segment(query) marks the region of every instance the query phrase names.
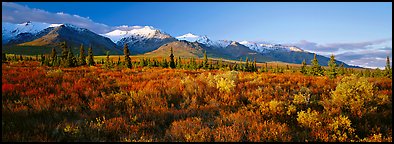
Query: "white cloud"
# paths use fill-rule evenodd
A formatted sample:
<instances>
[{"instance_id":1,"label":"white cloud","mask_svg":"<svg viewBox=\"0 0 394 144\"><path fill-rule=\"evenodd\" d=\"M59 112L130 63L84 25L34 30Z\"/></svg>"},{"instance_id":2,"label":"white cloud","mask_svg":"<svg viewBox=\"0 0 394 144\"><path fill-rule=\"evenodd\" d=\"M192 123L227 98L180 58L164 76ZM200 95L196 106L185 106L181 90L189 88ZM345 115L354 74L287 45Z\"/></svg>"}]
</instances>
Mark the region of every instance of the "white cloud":
<instances>
[{"instance_id":1,"label":"white cloud","mask_svg":"<svg viewBox=\"0 0 394 144\"><path fill-rule=\"evenodd\" d=\"M84 28L86 28L94 32L99 33L99 34L108 32L112 30L113 30L113 28L104 24L94 22L89 18L82 17L78 15L73 15L62 12L52 13L43 10L20 5L20 4L8 2L2 2L2 21L5 22L18 23L22 23L27 21L31 21L51 23L67 23L75 25Z\"/></svg>"},{"instance_id":2,"label":"white cloud","mask_svg":"<svg viewBox=\"0 0 394 144\"><path fill-rule=\"evenodd\" d=\"M343 61L348 64L371 68L384 68L386 61L386 57L392 55L392 38L388 38L386 39L382 39L370 41L363 42L347 43L338 43L320 44L303 40L297 43L292 44L290 45L295 45L305 50L329 57L332 54L334 54L338 60Z\"/></svg>"}]
</instances>

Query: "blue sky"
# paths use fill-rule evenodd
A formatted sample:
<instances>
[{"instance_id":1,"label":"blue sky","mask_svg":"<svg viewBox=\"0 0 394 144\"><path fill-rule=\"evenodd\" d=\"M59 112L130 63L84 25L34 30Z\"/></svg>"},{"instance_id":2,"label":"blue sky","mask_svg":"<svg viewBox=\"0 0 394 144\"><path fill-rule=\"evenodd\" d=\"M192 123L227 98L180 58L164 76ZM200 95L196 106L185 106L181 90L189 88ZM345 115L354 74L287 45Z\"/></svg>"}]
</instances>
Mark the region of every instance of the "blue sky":
<instances>
[{"instance_id":1,"label":"blue sky","mask_svg":"<svg viewBox=\"0 0 394 144\"><path fill-rule=\"evenodd\" d=\"M99 33L108 31L115 27L123 25L131 26L138 25L143 26L148 25L159 29L173 36L179 36L190 32L197 35L206 35L212 39L222 39L240 41L246 40L251 41L264 41L277 43L297 45L306 50L327 56L335 54L337 58L351 64L369 67L385 67L385 57L392 54L392 2L369 3L358 3L353 2L339 3L324 3L320 2L310 3L286 3L282 2L262 3L216 2L218 3L172 2L116 2L112 3L104 2L19 2L3 4L3 17L2 21L21 22L29 18L33 21L42 20L40 21L54 22L59 21L59 15L64 14L68 15L67 21L88 25ZM23 10L30 9L34 13L41 10L52 15L43 18L38 16L13 16L13 12L17 9ZM372 55L367 58L366 54Z\"/></svg>"}]
</instances>

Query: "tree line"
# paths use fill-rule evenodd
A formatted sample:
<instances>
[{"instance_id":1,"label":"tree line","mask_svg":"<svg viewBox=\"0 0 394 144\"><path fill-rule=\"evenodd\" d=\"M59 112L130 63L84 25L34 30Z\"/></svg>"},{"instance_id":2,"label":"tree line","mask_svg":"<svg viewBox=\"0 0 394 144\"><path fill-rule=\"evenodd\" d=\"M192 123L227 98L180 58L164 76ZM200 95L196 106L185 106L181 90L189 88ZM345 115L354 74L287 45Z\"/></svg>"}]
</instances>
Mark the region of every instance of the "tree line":
<instances>
[{"instance_id":1,"label":"tree line","mask_svg":"<svg viewBox=\"0 0 394 144\"><path fill-rule=\"evenodd\" d=\"M206 51L204 53L203 60L198 60L194 57L181 59L181 57L175 58L172 47L169 57L169 63L165 57L160 61L156 58L151 59L149 58L141 58L137 61L132 62L127 42L124 46L124 59L122 62L119 55L117 62L112 61L109 57L109 53L107 50L106 61L103 60L95 62L94 59L92 46L90 45L88 49L87 58L85 55L85 50L82 43L80 47L79 55L75 56L66 42L62 42L60 46L62 55L58 56L55 48L53 48L51 54L47 55L41 54L40 58L36 55L35 61L40 61L41 65L65 67L74 67L87 65L89 66L93 66L97 64L102 64L102 67L108 69L113 68L116 66L120 68L147 67L153 67L172 68L192 70L202 69L209 70L223 70L251 72L264 72L283 73L285 69L286 71L296 72L297 70L286 65L286 69L277 65L274 69L271 65L269 68L266 62L264 66L257 67L256 60L250 61L247 56L244 63L241 57L238 64L236 61L235 63L224 62L220 59L213 63L212 59L208 59ZM330 78L335 78L336 76L354 73L360 76L369 77L386 77L391 78L392 74L392 70L390 66L390 61L388 55L387 58L386 65L384 71L377 68L375 70L365 69L367 70L355 72L354 69L345 68L343 63L338 66L335 61L335 56L331 55L328 65L326 69L319 65L318 61L315 53L313 60L311 60L311 65L307 65L305 59L302 61L300 72L305 75L314 76L327 76ZM15 55L7 58L5 53L2 54L2 62L11 61L23 61L25 60L30 61L35 60L31 57L24 57L21 55Z\"/></svg>"}]
</instances>

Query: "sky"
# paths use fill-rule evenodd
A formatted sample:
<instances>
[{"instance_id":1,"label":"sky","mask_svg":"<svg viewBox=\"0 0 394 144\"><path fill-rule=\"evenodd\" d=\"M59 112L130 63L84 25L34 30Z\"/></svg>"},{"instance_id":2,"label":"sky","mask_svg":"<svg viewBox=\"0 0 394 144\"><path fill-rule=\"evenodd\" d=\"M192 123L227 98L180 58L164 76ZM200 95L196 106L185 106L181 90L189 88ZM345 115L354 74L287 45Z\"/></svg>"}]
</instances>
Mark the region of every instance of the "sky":
<instances>
[{"instance_id":1,"label":"sky","mask_svg":"<svg viewBox=\"0 0 394 144\"><path fill-rule=\"evenodd\" d=\"M239 2L128 2L29 2L6 3L2 2L2 22L21 23L29 20L34 21L52 23L68 23L87 28L97 33L105 33L115 29L120 26L152 26L175 37L188 33L192 33L196 35L206 35L213 40L225 40L265 42L295 45L305 50L326 56L335 55L337 59L352 65L374 68L384 68L387 56L392 56L392 2L345 2L331 2L327 3L319 2L247 2L243 3Z\"/></svg>"}]
</instances>

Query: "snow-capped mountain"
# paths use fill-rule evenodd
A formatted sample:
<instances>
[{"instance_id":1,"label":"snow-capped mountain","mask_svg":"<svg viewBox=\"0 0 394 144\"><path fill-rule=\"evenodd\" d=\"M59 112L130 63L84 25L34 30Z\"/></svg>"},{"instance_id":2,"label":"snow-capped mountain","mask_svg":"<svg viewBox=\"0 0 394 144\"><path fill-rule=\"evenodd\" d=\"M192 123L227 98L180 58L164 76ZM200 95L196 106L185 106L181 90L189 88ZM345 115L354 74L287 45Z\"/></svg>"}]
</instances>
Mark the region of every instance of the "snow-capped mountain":
<instances>
[{"instance_id":1,"label":"snow-capped mountain","mask_svg":"<svg viewBox=\"0 0 394 144\"><path fill-rule=\"evenodd\" d=\"M204 36L200 36L189 33L186 34L181 36L175 37L179 40L184 40L190 42L196 42L207 45L207 46L214 47L224 48L231 44L234 41L224 40L212 40L205 35Z\"/></svg>"},{"instance_id":2,"label":"snow-capped mountain","mask_svg":"<svg viewBox=\"0 0 394 144\"><path fill-rule=\"evenodd\" d=\"M114 42L116 43L122 40L122 39L126 39L136 41L140 40L156 38L157 39L163 39L171 37L171 36L158 30L151 26L143 26L145 27L137 26L133 26L133 29L126 31L128 30L121 30L117 29L105 34L100 34L109 38Z\"/></svg>"},{"instance_id":3,"label":"snow-capped mountain","mask_svg":"<svg viewBox=\"0 0 394 144\"><path fill-rule=\"evenodd\" d=\"M147 52L152 51L156 49L162 45L169 42L176 41L176 39L169 35L151 26L133 26L131 30L125 30L117 29L105 34L101 34L101 35L109 38L114 42L116 43L118 47L123 47L127 43L130 49L132 54L138 54Z\"/></svg>"},{"instance_id":4,"label":"snow-capped mountain","mask_svg":"<svg viewBox=\"0 0 394 144\"><path fill-rule=\"evenodd\" d=\"M2 22L2 42L5 43L6 43L20 34L25 33L35 34L38 33L43 30L50 27L57 27L63 24L52 24L37 22L33 22L29 21L24 23L19 24L15 24L7 22Z\"/></svg>"},{"instance_id":5,"label":"snow-capped mountain","mask_svg":"<svg viewBox=\"0 0 394 144\"><path fill-rule=\"evenodd\" d=\"M305 52L302 49L295 46L290 46L278 44L260 43L251 42L247 41L241 41L239 43L248 47L252 50L256 51L260 53L267 53L273 51L286 51L291 52L289 51L300 52Z\"/></svg>"}]
</instances>

